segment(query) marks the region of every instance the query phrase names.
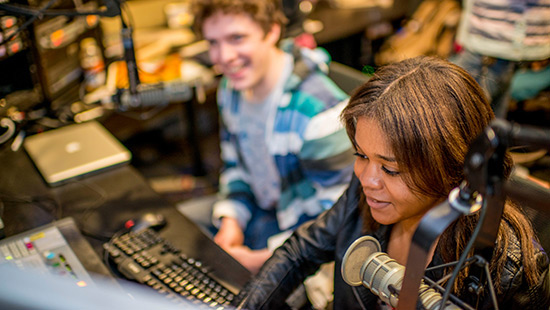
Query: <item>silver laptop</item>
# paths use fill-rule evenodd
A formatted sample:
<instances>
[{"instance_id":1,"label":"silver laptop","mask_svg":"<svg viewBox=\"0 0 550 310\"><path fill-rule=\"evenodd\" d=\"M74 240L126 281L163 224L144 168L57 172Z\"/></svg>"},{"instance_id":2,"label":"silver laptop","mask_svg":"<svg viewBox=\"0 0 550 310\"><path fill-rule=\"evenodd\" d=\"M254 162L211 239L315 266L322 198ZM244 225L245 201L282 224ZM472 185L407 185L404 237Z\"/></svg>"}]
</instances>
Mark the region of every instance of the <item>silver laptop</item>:
<instances>
[{"instance_id":1,"label":"silver laptop","mask_svg":"<svg viewBox=\"0 0 550 310\"><path fill-rule=\"evenodd\" d=\"M52 186L60 185L72 179L113 166L129 162L131 158L131 152L123 145L104 127L96 121L69 125L27 137L24 142L24 148L47 183Z\"/></svg>"}]
</instances>

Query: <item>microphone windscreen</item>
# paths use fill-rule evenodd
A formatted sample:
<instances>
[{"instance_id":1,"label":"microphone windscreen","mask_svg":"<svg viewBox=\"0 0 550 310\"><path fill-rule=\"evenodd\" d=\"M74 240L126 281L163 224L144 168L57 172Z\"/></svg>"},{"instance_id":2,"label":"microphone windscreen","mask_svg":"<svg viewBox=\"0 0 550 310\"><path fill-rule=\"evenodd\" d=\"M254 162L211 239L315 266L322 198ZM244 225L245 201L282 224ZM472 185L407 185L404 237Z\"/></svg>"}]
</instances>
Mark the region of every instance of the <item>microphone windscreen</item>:
<instances>
[{"instance_id":1,"label":"microphone windscreen","mask_svg":"<svg viewBox=\"0 0 550 310\"><path fill-rule=\"evenodd\" d=\"M362 236L356 240L350 245L345 254L342 263L342 276L345 282L352 286L358 286L362 284L361 269L363 265L367 260L371 254L378 252L381 250L379 242L371 236Z\"/></svg>"}]
</instances>

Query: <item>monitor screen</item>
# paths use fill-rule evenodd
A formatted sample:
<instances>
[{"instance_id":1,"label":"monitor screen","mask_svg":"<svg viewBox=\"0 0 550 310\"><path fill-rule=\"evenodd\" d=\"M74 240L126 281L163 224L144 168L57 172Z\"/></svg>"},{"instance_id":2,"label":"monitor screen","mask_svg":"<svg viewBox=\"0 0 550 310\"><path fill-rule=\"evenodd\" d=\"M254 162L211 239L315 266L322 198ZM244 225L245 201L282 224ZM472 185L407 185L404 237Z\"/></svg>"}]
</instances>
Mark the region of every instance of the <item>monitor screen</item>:
<instances>
[{"instance_id":1,"label":"monitor screen","mask_svg":"<svg viewBox=\"0 0 550 310\"><path fill-rule=\"evenodd\" d=\"M199 309L198 305L181 302L177 304L147 287L128 282L122 283L123 291L118 287L113 287L112 282L106 282L99 278L93 280L95 284L82 287L76 285L68 277L59 277L55 275L37 273L30 270L22 270L10 264L2 264L0 268L0 273L4 280L0 282L0 309L24 310L72 310L77 309L82 310L95 309L100 310L104 309L161 310L176 310Z\"/></svg>"}]
</instances>

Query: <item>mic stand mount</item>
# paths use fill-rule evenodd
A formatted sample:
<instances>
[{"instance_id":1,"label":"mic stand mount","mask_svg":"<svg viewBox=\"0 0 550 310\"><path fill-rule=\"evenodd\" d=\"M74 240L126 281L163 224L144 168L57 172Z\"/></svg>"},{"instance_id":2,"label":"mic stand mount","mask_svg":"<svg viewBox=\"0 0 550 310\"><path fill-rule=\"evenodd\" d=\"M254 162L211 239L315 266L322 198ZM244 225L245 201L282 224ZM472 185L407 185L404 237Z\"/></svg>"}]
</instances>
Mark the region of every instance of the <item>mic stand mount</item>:
<instances>
[{"instance_id":1,"label":"mic stand mount","mask_svg":"<svg viewBox=\"0 0 550 310\"><path fill-rule=\"evenodd\" d=\"M507 139L501 138L503 133L498 121L488 126L473 142L466 156L464 169L465 181L450 193L448 200L435 207L424 216L413 236L406 266L402 289L399 296L398 310L416 309L419 288L431 247L437 239L449 225L462 216L472 214L480 210L479 221L470 241L456 265L447 285L442 302L442 308L449 296L452 286L459 271L463 268L471 248L474 247L474 256L470 263L471 271L469 279L468 290L479 297L485 290L483 283L487 280L489 292L494 306L498 310L498 306L487 264L491 258L504 206L505 197L503 189L504 183L503 169L504 165L505 152L508 146Z\"/></svg>"},{"instance_id":2,"label":"mic stand mount","mask_svg":"<svg viewBox=\"0 0 550 310\"><path fill-rule=\"evenodd\" d=\"M142 95L146 91L140 92L140 90L146 90L152 86L142 85L140 81L135 52L132 30L125 22L122 13L120 13L121 23L122 27L121 32L122 41L124 52L124 58L128 73L128 82L129 80L128 93L129 99L126 105L122 99L124 92L119 89L114 97L118 107L121 111L125 111L128 107L135 108L143 107L150 104L150 102L145 102ZM180 86L178 92L189 93L192 102L183 103L184 110L187 114L186 116L191 119L188 123L189 136L192 148L193 170L193 175L198 176L205 176L206 172L200 151L199 142L197 138L197 130L196 125L193 119L194 115L193 106L198 99L199 91L196 87L191 88L187 86L186 87ZM166 101L155 105L157 110L162 108L170 102ZM122 12L118 0L111 0L117 5L120 12Z\"/></svg>"},{"instance_id":3,"label":"mic stand mount","mask_svg":"<svg viewBox=\"0 0 550 310\"><path fill-rule=\"evenodd\" d=\"M420 284L424 276L424 271L430 250L433 244L441 234L447 227L461 216L473 213L479 210L483 201L482 196L471 190L467 182L463 182L460 186L451 191L447 200L436 206L424 216L414 234L408 256L403 283L399 296L398 310L408 309L412 310L416 309ZM445 305L445 299L441 305Z\"/></svg>"},{"instance_id":4,"label":"mic stand mount","mask_svg":"<svg viewBox=\"0 0 550 310\"><path fill-rule=\"evenodd\" d=\"M140 102L138 94L138 89L140 82L135 52L133 37L133 30L125 23L124 19L120 13L121 23L122 28L121 31L121 35L124 52L124 61L125 59L128 74L130 102L130 106L135 107L139 107L141 103Z\"/></svg>"}]
</instances>

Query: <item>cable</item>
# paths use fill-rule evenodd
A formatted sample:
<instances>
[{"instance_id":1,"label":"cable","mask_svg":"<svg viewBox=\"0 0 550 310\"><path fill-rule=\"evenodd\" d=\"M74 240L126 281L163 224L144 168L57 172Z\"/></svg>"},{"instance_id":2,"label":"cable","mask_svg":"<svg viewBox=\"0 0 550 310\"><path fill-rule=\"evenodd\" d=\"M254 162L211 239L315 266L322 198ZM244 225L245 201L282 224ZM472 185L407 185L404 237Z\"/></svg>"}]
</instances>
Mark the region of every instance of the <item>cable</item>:
<instances>
[{"instance_id":1,"label":"cable","mask_svg":"<svg viewBox=\"0 0 550 310\"><path fill-rule=\"evenodd\" d=\"M60 204L54 199L50 197L44 196L31 196L29 197L12 195L0 194L0 199L2 199L6 210L11 204L29 204L33 206L41 209L51 216L54 220L58 219L58 209L60 209Z\"/></svg>"},{"instance_id":2,"label":"cable","mask_svg":"<svg viewBox=\"0 0 550 310\"><path fill-rule=\"evenodd\" d=\"M447 274L435 282L426 276L423 277L424 281L429 284L429 288L435 289L441 293L445 291L445 288L442 287L441 284L448 280L453 274ZM473 308L464 302L454 295L450 293L449 297L455 304L463 309L474 310ZM430 267L426 269L426 272L435 270L436 269L444 268L453 266L457 269L458 261L454 261L456 262L447 263L436 266ZM465 264L458 269L463 269L467 267L477 261L477 259L473 257L467 259Z\"/></svg>"},{"instance_id":3,"label":"cable","mask_svg":"<svg viewBox=\"0 0 550 310\"><path fill-rule=\"evenodd\" d=\"M89 237L102 241L108 240L112 236L108 235L105 235L97 231L89 230L85 224L89 222L88 219L93 213L95 211L99 208L104 205L107 200L107 192L95 184L85 180L81 180L73 183L66 184L68 185L81 186L88 189L95 194L99 198L95 199L85 199L82 201L88 202L92 202L88 205L81 206L79 200L77 205L74 202L71 202L73 210L77 206L79 207L79 210L75 210L74 214L78 213L77 220L80 224L80 229L82 234ZM60 214L60 218L62 218L64 214Z\"/></svg>"},{"instance_id":4,"label":"cable","mask_svg":"<svg viewBox=\"0 0 550 310\"><path fill-rule=\"evenodd\" d=\"M82 234L102 241L107 240L112 236L103 235L100 233L89 231L84 224L87 223L87 220L94 211L105 203L107 194L103 189L84 181L79 181L71 184L85 187L94 193L100 198L93 200L89 199L83 200L87 202L92 202L89 206L84 206L83 210L79 212L78 221L81 225L80 229ZM47 212L54 220L58 220L64 217L63 204L51 197L35 196L28 197L22 196L4 195L0 195L0 199L7 203L28 204L35 206ZM45 202L52 203L51 205L43 203Z\"/></svg>"},{"instance_id":5,"label":"cable","mask_svg":"<svg viewBox=\"0 0 550 310\"><path fill-rule=\"evenodd\" d=\"M109 260L109 254L108 250L112 247L114 239L115 240L123 234L131 231L131 229L124 226L120 229L112 234L108 240L108 242L103 245L103 260L104 264L109 270L112 274L118 274L118 271L112 268L112 266Z\"/></svg>"},{"instance_id":6,"label":"cable","mask_svg":"<svg viewBox=\"0 0 550 310\"><path fill-rule=\"evenodd\" d=\"M0 127L2 127L7 128L6 132L1 135L0 136L0 144L2 144L7 141L12 137L15 132L15 125L13 121L11 119L7 118L2 118L0 121Z\"/></svg>"},{"instance_id":7,"label":"cable","mask_svg":"<svg viewBox=\"0 0 550 310\"><path fill-rule=\"evenodd\" d=\"M104 244L103 249L103 257L102 257L104 264L109 270L112 274L116 274L118 272L117 271L113 269L109 260L109 256L108 249L112 247L113 243L113 241L129 230L125 228L124 228L117 231L111 236L106 244Z\"/></svg>"},{"instance_id":8,"label":"cable","mask_svg":"<svg viewBox=\"0 0 550 310\"><path fill-rule=\"evenodd\" d=\"M477 225L468 243L463 251L448 283L447 283L445 291L443 295L441 304L445 304L449 298L454 282L467 259L469 253L473 247L480 232L483 225ZM496 300L496 296L494 294L494 289L492 286L492 282L490 279L490 272L487 276L489 280L490 287L489 289L492 293L491 295L494 307L498 310L498 304ZM483 201L483 206L481 209L479 218L477 223L482 223L486 215L486 200ZM487 268L483 269L488 272Z\"/></svg>"}]
</instances>

